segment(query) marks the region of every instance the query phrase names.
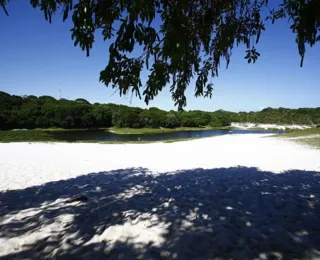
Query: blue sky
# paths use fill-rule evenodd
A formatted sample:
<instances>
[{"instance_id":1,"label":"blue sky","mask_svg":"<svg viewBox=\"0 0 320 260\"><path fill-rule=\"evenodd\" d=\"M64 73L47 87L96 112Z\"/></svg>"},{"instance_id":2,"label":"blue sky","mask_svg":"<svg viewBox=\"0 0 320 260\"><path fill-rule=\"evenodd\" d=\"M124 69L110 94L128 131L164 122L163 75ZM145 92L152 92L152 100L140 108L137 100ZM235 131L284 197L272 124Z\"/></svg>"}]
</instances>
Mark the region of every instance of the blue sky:
<instances>
[{"instance_id":1,"label":"blue sky","mask_svg":"<svg viewBox=\"0 0 320 260\"><path fill-rule=\"evenodd\" d=\"M135 97L121 97L111 89L99 82L99 72L107 65L109 43L103 42L99 36L89 57L78 47L74 47L69 30L72 26L70 21L63 23L59 17L54 17L52 25L45 21L42 13L38 10L34 10L27 1L13 1L8 4L9 18L0 10L0 33L1 37L0 46L0 90L17 95L50 95L58 98L60 85L62 89L62 97L70 99L81 97L93 102L122 104L134 106L146 107L143 101ZM194 88L193 82L187 90L187 110L195 109L211 111L219 109L234 111L246 111L257 110L267 107L287 107L291 108L320 106L320 88L319 84L320 74L320 45L307 49L304 67L300 68L300 61L294 36L291 32L286 21L282 21L268 27L266 32L262 34L260 42L257 46L257 50L262 54L259 59L254 65L246 63L243 58L245 54L243 48L235 49L228 70L221 66L219 78L212 79L215 86L212 99L193 98ZM166 88L149 106L155 106L166 110L175 109L169 92Z\"/></svg>"}]
</instances>

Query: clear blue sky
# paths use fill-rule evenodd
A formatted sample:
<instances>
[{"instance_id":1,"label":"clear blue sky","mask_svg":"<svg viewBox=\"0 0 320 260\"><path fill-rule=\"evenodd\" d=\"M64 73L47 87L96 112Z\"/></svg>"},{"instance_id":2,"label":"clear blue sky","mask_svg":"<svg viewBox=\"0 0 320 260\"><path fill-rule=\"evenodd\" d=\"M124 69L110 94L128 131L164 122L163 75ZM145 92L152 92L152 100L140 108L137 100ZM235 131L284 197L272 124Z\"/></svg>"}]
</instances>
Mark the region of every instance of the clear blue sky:
<instances>
[{"instance_id":1,"label":"clear blue sky","mask_svg":"<svg viewBox=\"0 0 320 260\"><path fill-rule=\"evenodd\" d=\"M0 10L0 33L1 37L0 46L0 90L17 95L50 95L58 98L60 83L62 88L62 97L70 99L81 97L93 102L122 104L135 106L146 107L143 101L135 97L130 101L130 97L121 97L110 88L106 88L99 80L99 73L108 63L108 43L104 42L98 37L89 57L78 47L74 47L69 30L72 26L70 21L63 23L59 17L54 17L52 25L45 21L43 14L38 9L34 10L27 1L13 1L8 4L9 18ZM245 54L243 49L234 49L230 66L228 70L221 67L219 78L214 79L215 88L212 99L193 98L194 84L191 84L187 91L188 105L186 110L197 109L211 111L219 109L234 111L243 111L258 110L265 107L287 107L291 108L320 106L320 45L308 49L303 68L299 68L300 59L294 37L285 21L269 27L263 34L257 48L262 55L255 65L247 64L243 58ZM168 90L164 90L150 105L168 110L173 109L173 102Z\"/></svg>"}]
</instances>

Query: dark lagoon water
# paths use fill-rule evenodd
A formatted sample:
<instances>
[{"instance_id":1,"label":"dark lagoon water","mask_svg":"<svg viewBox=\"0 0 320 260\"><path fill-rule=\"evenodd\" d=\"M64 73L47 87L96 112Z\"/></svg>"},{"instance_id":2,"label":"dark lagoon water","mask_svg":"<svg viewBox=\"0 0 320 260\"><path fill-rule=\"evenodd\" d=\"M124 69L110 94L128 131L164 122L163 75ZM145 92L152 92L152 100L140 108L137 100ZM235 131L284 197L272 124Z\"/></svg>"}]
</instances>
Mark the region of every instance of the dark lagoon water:
<instances>
[{"instance_id":1,"label":"dark lagoon water","mask_svg":"<svg viewBox=\"0 0 320 260\"><path fill-rule=\"evenodd\" d=\"M188 131L174 132L170 133L152 134L143 134L139 135L135 134L116 134L102 130L92 130L58 131L53 131L49 134L52 134L56 140L73 142L76 141L112 141L123 142L146 141L163 141L175 139L180 139L201 138L221 135L232 134L259 134L276 133L275 131L263 130L246 130L238 129L236 130L210 130Z\"/></svg>"}]
</instances>

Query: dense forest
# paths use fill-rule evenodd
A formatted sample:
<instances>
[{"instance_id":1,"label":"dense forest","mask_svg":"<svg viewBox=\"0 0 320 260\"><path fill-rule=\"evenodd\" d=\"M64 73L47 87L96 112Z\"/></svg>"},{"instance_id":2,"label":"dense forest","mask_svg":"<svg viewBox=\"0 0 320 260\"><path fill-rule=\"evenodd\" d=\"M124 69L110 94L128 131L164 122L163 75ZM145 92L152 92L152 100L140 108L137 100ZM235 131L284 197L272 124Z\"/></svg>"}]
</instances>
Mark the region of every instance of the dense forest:
<instances>
[{"instance_id":1,"label":"dense forest","mask_svg":"<svg viewBox=\"0 0 320 260\"><path fill-rule=\"evenodd\" d=\"M161 127L171 128L180 127L199 127L209 125L215 127L227 126L234 122L270 123L285 124L305 124L320 125L320 108L304 108L296 109L276 108L278 109L268 108L258 112L241 112L237 113L220 110L214 112L194 111L165 111L153 107L148 109L112 104L101 104L97 103L91 104L86 100L81 98L74 100L70 100L64 99L58 100L50 96L43 96L37 97L32 95L24 96L11 95L0 91L0 129L33 128L47 128L51 127L72 128L123 127L139 128L144 127L156 128Z\"/></svg>"}]
</instances>

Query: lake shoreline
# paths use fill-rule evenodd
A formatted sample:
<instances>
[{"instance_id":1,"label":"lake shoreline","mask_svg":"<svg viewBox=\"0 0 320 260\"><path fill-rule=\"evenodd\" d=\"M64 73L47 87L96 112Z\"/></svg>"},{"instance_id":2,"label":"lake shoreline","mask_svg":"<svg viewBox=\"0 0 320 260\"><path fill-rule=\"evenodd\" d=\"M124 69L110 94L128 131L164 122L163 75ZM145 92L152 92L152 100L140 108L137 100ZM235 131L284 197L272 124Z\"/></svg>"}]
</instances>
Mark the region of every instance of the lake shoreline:
<instances>
[{"instance_id":1,"label":"lake shoreline","mask_svg":"<svg viewBox=\"0 0 320 260\"><path fill-rule=\"evenodd\" d=\"M200 128L190 127L170 129L166 128L100 128L78 129L68 129L54 128L44 129L22 130L12 130L0 131L0 143L21 142L32 142L75 143L89 143L112 144L126 144L133 143L137 144L156 143L171 143L185 141L189 141L214 136L228 134L248 134L252 133L259 134L272 134L273 137L282 138L288 138L298 136L299 140L296 137L295 141L315 146L320 148L320 128L312 128L296 129L295 125L290 129L282 130L283 126L278 125L278 129L270 128L271 129L258 127L260 125L243 125L243 128L229 127L218 128L214 127L206 127Z\"/></svg>"},{"instance_id":2,"label":"lake shoreline","mask_svg":"<svg viewBox=\"0 0 320 260\"><path fill-rule=\"evenodd\" d=\"M42 129L28 130L0 131L0 142L6 143L9 142L62 142L107 143L141 143L164 142L172 142L189 140L227 134L240 134L257 133L259 134L276 133L275 131L248 129L217 128L207 127L205 128L187 128L165 129L130 129L126 128L122 129L77 129L68 130L64 131L63 129L51 130Z\"/></svg>"},{"instance_id":3,"label":"lake shoreline","mask_svg":"<svg viewBox=\"0 0 320 260\"><path fill-rule=\"evenodd\" d=\"M214 129L219 130L233 129L235 128L230 126L220 127L215 127L205 126L203 127L188 127L166 128L151 128L147 127L141 128L129 128L125 127L121 128L117 127L101 128L102 127L82 128L46 128L24 129L8 129L0 130L0 132L3 131L57 131L71 131L69 132L76 131L99 130L105 130L105 131L117 134L146 134L165 133L169 132L186 131L202 131Z\"/></svg>"}]
</instances>

